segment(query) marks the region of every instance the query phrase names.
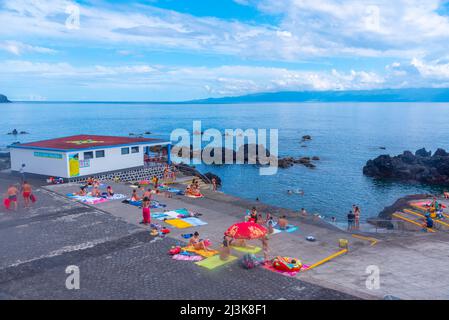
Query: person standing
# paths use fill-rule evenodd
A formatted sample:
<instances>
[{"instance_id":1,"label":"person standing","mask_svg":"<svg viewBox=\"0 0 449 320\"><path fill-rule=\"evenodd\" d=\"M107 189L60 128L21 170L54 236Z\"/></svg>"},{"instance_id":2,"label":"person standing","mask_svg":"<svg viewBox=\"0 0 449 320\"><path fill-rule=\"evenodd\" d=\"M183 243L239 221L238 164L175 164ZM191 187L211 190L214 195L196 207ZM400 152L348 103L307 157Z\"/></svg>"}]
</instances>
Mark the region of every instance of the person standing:
<instances>
[{"instance_id":1,"label":"person standing","mask_svg":"<svg viewBox=\"0 0 449 320\"><path fill-rule=\"evenodd\" d=\"M217 182L215 177L213 177L211 181L212 183L213 191L217 191Z\"/></svg>"},{"instance_id":2,"label":"person standing","mask_svg":"<svg viewBox=\"0 0 449 320\"><path fill-rule=\"evenodd\" d=\"M18 194L18 190L14 185L10 185L7 191L6 195L8 199L11 204L14 204L14 210L17 211L18 207L17 198Z\"/></svg>"},{"instance_id":3,"label":"person standing","mask_svg":"<svg viewBox=\"0 0 449 320\"><path fill-rule=\"evenodd\" d=\"M142 201L142 211L143 219L141 223L146 225L151 223L150 203L150 199L148 197L144 197Z\"/></svg>"},{"instance_id":4,"label":"person standing","mask_svg":"<svg viewBox=\"0 0 449 320\"><path fill-rule=\"evenodd\" d=\"M21 179L22 184L25 180L25 164L22 164L19 171L21 178Z\"/></svg>"},{"instance_id":5,"label":"person standing","mask_svg":"<svg viewBox=\"0 0 449 320\"><path fill-rule=\"evenodd\" d=\"M357 231L360 227L360 216L361 212L359 207L357 206L356 205L354 210L355 222L355 229L357 229Z\"/></svg>"},{"instance_id":6,"label":"person standing","mask_svg":"<svg viewBox=\"0 0 449 320\"><path fill-rule=\"evenodd\" d=\"M348 226L347 230L350 231L354 229L354 224L355 216L352 210L350 210L347 216Z\"/></svg>"},{"instance_id":7,"label":"person standing","mask_svg":"<svg viewBox=\"0 0 449 320\"><path fill-rule=\"evenodd\" d=\"M24 181L22 187L22 195L24 200L24 204L25 208L29 208L30 206L30 202L32 194L32 188L30 184L26 181Z\"/></svg>"}]
</instances>

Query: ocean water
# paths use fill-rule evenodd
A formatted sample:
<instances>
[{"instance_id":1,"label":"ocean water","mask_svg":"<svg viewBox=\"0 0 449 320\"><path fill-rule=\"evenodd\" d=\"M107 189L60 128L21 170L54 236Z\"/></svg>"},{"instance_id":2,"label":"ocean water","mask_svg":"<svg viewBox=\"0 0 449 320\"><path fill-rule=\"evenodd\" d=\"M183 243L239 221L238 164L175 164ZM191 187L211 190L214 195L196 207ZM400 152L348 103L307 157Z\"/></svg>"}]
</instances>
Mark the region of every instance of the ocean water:
<instances>
[{"instance_id":1,"label":"ocean water","mask_svg":"<svg viewBox=\"0 0 449 320\"><path fill-rule=\"evenodd\" d=\"M202 120L202 129L215 128L220 130L240 128L244 130L250 128L279 129L279 156L317 156L321 158L314 170L299 165L286 169L280 169L275 176L260 176L258 168L250 165L196 166L203 172L213 172L223 178L223 192L250 199L258 198L263 202L299 210L303 207L310 212L315 212L328 217L333 216L342 219L354 203L362 208L362 218L373 216L400 197L408 194L426 192L440 192L441 188L427 186L377 181L362 175L362 169L367 160L382 154L394 155L407 150L415 151L423 146L433 151L438 147L449 149L449 104L417 103L326 103L186 105L131 103L14 103L0 105L0 149L15 141L25 142L83 133L91 134L122 135L151 131L153 137L168 137L173 129L182 128L192 131L192 121ZM304 196L287 194L287 189L301 189L305 192ZM26 131L31 134L15 136L6 135L15 128L20 131ZM307 133L313 138L302 147L301 137Z\"/></svg>"}]
</instances>

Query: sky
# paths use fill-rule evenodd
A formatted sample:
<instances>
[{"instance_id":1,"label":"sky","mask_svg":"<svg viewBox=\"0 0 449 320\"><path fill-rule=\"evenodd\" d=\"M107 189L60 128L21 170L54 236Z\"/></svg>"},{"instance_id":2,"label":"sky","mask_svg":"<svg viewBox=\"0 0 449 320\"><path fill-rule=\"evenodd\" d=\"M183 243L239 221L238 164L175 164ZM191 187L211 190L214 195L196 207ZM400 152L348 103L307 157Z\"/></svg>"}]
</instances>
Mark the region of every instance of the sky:
<instances>
[{"instance_id":1,"label":"sky","mask_svg":"<svg viewBox=\"0 0 449 320\"><path fill-rule=\"evenodd\" d=\"M391 88L449 87L449 0L171 0L122 1L90 0L77 1L59 0L0 0L0 92L12 100L101 101L173 101L241 95L263 92L319 90L365 90Z\"/></svg>"}]
</instances>

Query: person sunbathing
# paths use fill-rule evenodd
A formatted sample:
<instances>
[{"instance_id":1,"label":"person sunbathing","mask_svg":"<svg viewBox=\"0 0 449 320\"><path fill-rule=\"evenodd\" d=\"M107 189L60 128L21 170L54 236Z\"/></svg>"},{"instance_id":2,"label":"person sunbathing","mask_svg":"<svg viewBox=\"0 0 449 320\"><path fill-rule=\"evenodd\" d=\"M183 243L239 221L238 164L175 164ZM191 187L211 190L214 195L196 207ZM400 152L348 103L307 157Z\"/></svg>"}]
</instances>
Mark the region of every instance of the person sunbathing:
<instances>
[{"instance_id":1,"label":"person sunbathing","mask_svg":"<svg viewBox=\"0 0 449 320\"><path fill-rule=\"evenodd\" d=\"M94 181L95 180L91 177L88 177L87 181L87 185L89 186L93 185Z\"/></svg>"},{"instance_id":2,"label":"person sunbathing","mask_svg":"<svg viewBox=\"0 0 449 320\"><path fill-rule=\"evenodd\" d=\"M77 193L76 194L80 196L86 196L87 194L87 193L84 186L82 186L81 188L80 186L80 191Z\"/></svg>"},{"instance_id":3,"label":"person sunbathing","mask_svg":"<svg viewBox=\"0 0 449 320\"><path fill-rule=\"evenodd\" d=\"M288 225L288 221L285 215L281 216L278 221L278 225L281 230L286 230Z\"/></svg>"},{"instance_id":4,"label":"person sunbathing","mask_svg":"<svg viewBox=\"0 0 449 320\"><path fill-rule=\"evenodd\" d=\"M112 197L114 196L114 192L111 186L108 186L107 189L107 195L108 197Z\"/></svg>"},{"instance_id":5,"label":"person sunbathing","mask_svg":"<svg viewBox=\"0 0 449 320\"><path fill-rule=\"evenodd\" d=\"M147 189L143 194L143 198L147 198L151 200L152 196L152 192L151 188Z\"/></svg>"},{"instance_id":6,"label":"person sunbathing","mask_svg":"<svg viewBox=\"0 0 449 320\"><path fill-rule=\"evenodd\" d=\"M197 250L200 250L209 251L209 250L205 244L204 240L203 240L199 238L199 234L196 230L195 232L189 241L189 245L194 247L196 251Z\"/></svg>"},{"instance_id":7,"label":"person sunbathing","mask_svg":"<svg viewBox=\"0 0 449 320\"><path fill-rule=\"evenodd\" d=\"M91 192L92 197L101 197L101 193L100 189L96 186L94 186Z\"/></svg>"},{"instance_id":8,"label":"person sunbathing","mask_svg":"<svg viewBox=\"0 0 449 320\"><path fill-rule=\"evenodd\" d=\"M136 202L140 200L141 200L141 199L137 193L137 190L133 190L132 194L131 201Z\"/></svg>"}]
</instances>

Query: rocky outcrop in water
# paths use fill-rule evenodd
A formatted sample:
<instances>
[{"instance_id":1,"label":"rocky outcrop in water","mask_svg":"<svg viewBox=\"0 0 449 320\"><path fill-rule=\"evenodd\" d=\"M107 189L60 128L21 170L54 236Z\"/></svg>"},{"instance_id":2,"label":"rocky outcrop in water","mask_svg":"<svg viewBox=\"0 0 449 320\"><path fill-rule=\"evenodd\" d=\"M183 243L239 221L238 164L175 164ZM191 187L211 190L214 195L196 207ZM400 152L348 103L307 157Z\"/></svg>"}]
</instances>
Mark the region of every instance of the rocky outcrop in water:
<instances>
[{"instance_id":1,"label":"rocky outcrop in water","mask_svg":"<svg viewBox=\"0 0 449 320\"><path fill-rule=\"evenodd\" d=\"M299 158L287 157L278 159L278 167L283 169L291 167L295 165L296 164L300 164L304 166L312 169L316 167L316 165L311 160L316 161L320 158L315 156L311 158L309 157L303 157Z\"/></svg>"},{"instance_id":2,"label":"rocky outcrop in water","mask_svg":"<svg viewBox=\"0 0 449 320\"><path fill-rule=\"evenodd\" d=\"M416 182L437 185L445 185L449 186L449 154L443 149L438 149L432 156L431 152L423 148L414 153L407 151L400 155L392 157L389 155L382 155L373 160L369 160L363 168L364 175L378 179L388 179L409 182Z\"/></svg>"},{"instance_id":3,"label":"rocky outcrop in water","mask_svg":"<svg viewBox=\"0 0 449 320\"><path fill-rule=\"evenodd\" d=\"M7 97L4 95L0 94L0 103L9 103L12 101L9 101Z\"/></svg>"}]
</instances>

